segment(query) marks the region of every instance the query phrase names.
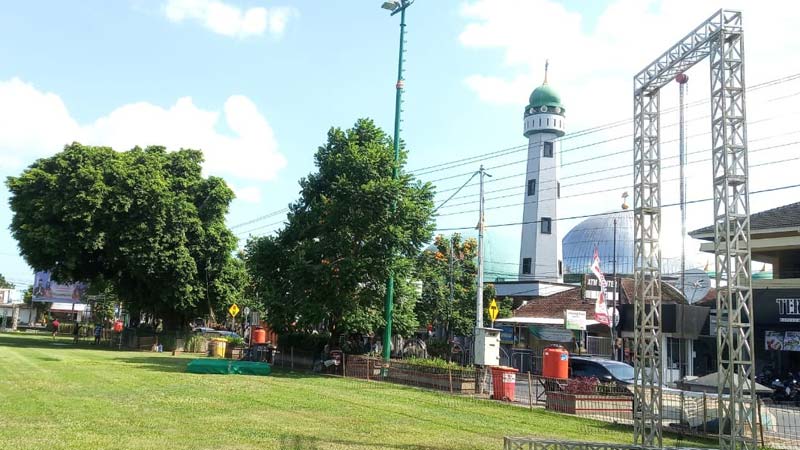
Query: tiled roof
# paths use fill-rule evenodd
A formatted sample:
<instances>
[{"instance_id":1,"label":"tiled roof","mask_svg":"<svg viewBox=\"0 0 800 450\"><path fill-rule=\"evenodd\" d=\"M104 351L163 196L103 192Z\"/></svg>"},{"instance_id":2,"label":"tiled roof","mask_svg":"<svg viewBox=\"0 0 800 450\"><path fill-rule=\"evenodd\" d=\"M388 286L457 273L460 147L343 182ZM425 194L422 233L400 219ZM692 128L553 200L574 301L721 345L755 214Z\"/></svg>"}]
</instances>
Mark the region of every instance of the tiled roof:
<instances>
[{"instance_id":1,"label":"tiled roof","mask_svg":"<svg viewBox=\"0 0 800 450\"><path fill-rule=\"evenodd\" d=\"M630 278L622 278L620 284L622 289L620 293L620 304L633 304L635 286L634 279ZM678 290L664 281L661 282L662 290L662 303L685 303L685 300Z\"/></svg>"},{"instance_id":2,"label":"tiled roof","mask_svg":"<svg viewBox=\"0 0 800 450\"><path fill-rule=\"evenodd\" d=\"M590 315L594 313L595 305L593 300L582 299L581 289L576 287L550 296L538 296L530 297L524 305L516 309L513 314L514 317L557 318L563 318L565 310L585 311ZM630 278L621 278L620 304L632 304L634 288L634 280ZM662 281L662 303L686 303L678 291L667 283Z\"/></svg>"},{"instance_id":3,"label":"tiled roof","mask_svg":"<svg viewBox=\"0 0 800 450\"><path fill-rule=\"evenodd\" d=\"M800 227L800 202L798 202L752 214L751 213L750 223L751 231L779 228ZM692 236L714 233L713 225L695 230L689 233Z\"/></svg>"},{"instance_id":4,"label":"tiled roof","mask_svg":"<svg viewBox=\"0 0 800 450\"><path fill-rule=\"evenodd\" d=\"M564 310L570 310L585 311L588 313L594 313L594 303L589 301L584 301L581 297L581 288L574 288L549 296L539 296L533 297L524 305L514 311L514 317L556 318L564 318Z\"/></svg>"}]
</instances>

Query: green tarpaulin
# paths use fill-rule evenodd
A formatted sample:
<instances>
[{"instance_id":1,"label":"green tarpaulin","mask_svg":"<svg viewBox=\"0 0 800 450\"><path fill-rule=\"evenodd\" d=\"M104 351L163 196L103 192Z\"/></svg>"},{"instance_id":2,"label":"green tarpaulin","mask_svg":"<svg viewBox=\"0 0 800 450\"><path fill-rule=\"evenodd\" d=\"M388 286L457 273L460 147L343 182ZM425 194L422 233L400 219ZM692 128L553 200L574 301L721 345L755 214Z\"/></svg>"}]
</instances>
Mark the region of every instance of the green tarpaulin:
<instances>
[{"instance_id":1,"label":"green tarpaulin","mask_svg":"<svg viewBox=\"0 0 800 450\"><path fill-rule=\"evenodd\" d=\"M271 374L271 368L269 364L261 362L241 361L235 360L204 358L206 359L197 359L190 362L187 366L187 372L191 373L206 374L231 374L254 375L260 375L265 376Z\"/></svg>"}]
</instances>

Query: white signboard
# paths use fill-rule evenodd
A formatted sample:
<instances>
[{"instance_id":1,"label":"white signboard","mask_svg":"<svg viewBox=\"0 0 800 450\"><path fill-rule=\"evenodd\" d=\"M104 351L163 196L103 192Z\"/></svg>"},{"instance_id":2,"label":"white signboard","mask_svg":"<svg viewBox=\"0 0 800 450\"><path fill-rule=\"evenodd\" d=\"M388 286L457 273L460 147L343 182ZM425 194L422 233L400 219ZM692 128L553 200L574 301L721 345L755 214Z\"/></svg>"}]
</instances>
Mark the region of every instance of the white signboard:
<instances>
[{"instance_id":1,"label":"white signboard","mask_svg":"<svg viewBox=\"0 0 800 450\"><path fill-rule=\"evenodd\" d=\"M565 328L569 330L586 330L586 311L581 311L565 310Z\"/></svg>"}]
</instances>

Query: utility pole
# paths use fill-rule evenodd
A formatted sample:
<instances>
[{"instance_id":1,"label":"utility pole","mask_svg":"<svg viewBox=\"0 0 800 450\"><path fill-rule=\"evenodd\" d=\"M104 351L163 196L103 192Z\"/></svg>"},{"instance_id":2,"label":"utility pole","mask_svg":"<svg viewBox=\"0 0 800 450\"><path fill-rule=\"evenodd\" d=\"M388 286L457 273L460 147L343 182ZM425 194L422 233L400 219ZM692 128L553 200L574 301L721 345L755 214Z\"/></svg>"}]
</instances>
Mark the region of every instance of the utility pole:
<instances>
[{"instance_id":1,"label":"utility pole","mask_svg":"<svg viewBox=\"0 0 800 450\"><path fill-rule=\"evenodd\" d=\"M686 220L686 183L685 172L686 162L685 120L684 116L685 112L685 91L688 80L688 76L684 73L679 73L675 79L679 86L679 140L680 192L681 228L681 279L680 284L681 288L681 292L685 297L685 261L686 257L685 252Z\"/></svg>"},{"instance_id":2,"label":"utility pole","mask_svg":"<svg viewBox=\"0 0 800 450\"><path fill-rule=\"evenodd\" d=\"M479 169L480 179L480 189L479 212L480 216L478 226L479 233L478 248L478 283L476 305L476 328L483 328L483 309L484 265L484 229L485 225L484 214L484 177L492 175L487 175L482 164Z\"/></svg>"},{"instance_id":3,"label":"utility pole","mask_svg":"<svg viewBox=\"0 0 800 450\"><path fill-rule=\"evenodd\" d=\"M392 16L400 12L401 16L397 80L396 85L395 111L393 148L394 152L394 163L392 169L392 178L397 180L400 155L400 123L402 95L404 84L403 74L405 18L405 11L413 2L413 0L395 0L382 3L382 8L391 11ZM383 358L382 377L388 376L388 368L391 355L391 345L393 310L394 284L394 274L391 267L386 287L385 310L385 327L383 339ZM392 201L392 213L396 210L397 198Z\"/></svg>"},{"instance_id":4,"label":"utility pole","mask_svg":"<svg viewBox=\"0 0 800 450\"><path fill-rule=\"evenodd\" d=\"M454 248L454 235L451 235L449 241L449 291L450 289L448 312L447 324L445 332L448 343L450 339L450 332L452 324L452 313L454 301L454 260L453 256Z\"/></svg>"}]
</instances>

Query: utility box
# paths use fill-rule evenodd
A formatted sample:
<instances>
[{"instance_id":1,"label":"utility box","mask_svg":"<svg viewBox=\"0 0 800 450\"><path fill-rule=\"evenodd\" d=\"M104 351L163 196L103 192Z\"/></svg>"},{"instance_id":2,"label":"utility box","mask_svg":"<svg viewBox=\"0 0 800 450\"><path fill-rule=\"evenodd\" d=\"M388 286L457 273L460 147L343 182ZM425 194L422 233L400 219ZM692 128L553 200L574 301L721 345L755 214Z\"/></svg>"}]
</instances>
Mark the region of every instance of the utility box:
<instances>
[{"instance_id":1,"label":"utility box","mask_svg":"<svg viewBox=\"0 0 800 450\"><path fill-rule=\"evenodd\" d=\"M501 329L491 328L475 328L475 353L474 364L480 366L500 366L500 337Z\"/></svg>"}]
</instances>

